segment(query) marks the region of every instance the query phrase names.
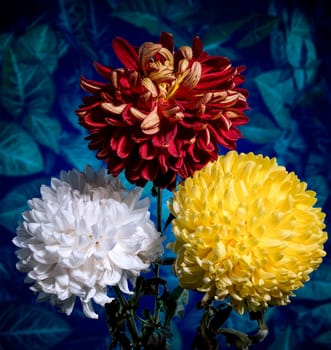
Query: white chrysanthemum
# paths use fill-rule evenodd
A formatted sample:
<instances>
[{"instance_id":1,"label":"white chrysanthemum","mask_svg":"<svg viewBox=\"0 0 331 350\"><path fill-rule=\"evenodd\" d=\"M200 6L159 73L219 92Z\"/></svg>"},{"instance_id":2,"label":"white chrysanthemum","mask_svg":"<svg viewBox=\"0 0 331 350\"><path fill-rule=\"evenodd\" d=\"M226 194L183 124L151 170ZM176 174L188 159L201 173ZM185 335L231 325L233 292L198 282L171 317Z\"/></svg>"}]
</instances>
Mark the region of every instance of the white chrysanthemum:
<instances>
[{"instance_id":1,"label":"white chrysanthemum","mask_svg":"<svg viewBox=\"0 0 331 350\"><path fill-rule=\"evenodd\" d=\"M107 294L107 287L117 285L124 293L130 293L128 279L134 284L136 276L150 267L150 263L156 260L162 254L162 239L150 218L148 198L140 200L141 189L137 188L130 191L125 190L118 179L114 178L103 169L96 172L90 167L86 167L85 172L81 173L76 170L61 172L60 179L52 178L50 187L41 185L41 198L35 198L27 202L32 209L23 213L24 221L17 227L17 236L13 240L14 244L21 248L16 253L19 259L17 269L27 274L26 282L32 283L31 290L39 292L38 300L42 301L48 299L54 304L59 305L66 314L71 314L77 296L80 299L86 316L92 318L99 318L93 309L92 302L102 305L112 300Z\"/></svg>"}]
</instances>

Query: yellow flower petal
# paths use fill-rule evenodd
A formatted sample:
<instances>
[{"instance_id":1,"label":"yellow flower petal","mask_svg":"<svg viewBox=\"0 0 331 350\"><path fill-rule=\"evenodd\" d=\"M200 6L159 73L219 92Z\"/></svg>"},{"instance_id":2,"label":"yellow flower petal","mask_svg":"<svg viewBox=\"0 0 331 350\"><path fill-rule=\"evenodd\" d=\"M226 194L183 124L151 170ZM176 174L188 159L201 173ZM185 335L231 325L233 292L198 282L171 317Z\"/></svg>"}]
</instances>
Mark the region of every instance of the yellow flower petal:
<instances>
[{"instance_id":1,"label":"yellow flower petal","mask_svg":"<svg viewBox=\"0 0 331 350\"><path fill-rule=\"evenodd\" d=\"M171 247L177 255L175 270L181 285L185 288L206 292L204 299L213 298L220 300L228 298L233 307L240 313L246 311L256 311L271 305L284 305L290 302L289 297L309 279L309 274L321 264L323 258L326 254L322 247L327 239L327 233L323 231L325 214L318 208L314 207L316 200L316 193L307 189L307 184L300 181L293 172L289 173L273 159L252 153L242 154L232 151L208 165L180 184L169 204L170 210L174 216L173 229L176 240Z\"/></svg>"}]
</instances>

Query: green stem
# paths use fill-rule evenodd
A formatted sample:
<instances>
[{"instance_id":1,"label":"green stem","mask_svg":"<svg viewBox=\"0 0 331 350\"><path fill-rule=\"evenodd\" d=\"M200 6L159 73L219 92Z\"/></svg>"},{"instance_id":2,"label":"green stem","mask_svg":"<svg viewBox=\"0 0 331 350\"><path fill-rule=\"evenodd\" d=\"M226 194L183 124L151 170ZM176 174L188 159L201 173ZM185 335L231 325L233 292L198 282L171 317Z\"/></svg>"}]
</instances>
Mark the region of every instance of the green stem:
<instances>
[{"instance_id":1,"label":"green stem","mask_svg":"<svg viewBox=\"0 0 331 350\"><path fill-rule=\"evenodd\" d=\"M158 188L157 189L157 230L162 233L162 198L162 189Z\"/></svg>"},{"instance_id":2,"label":"green stem","mask_svg":"<svg viewBox=\"0 0 331 350\"><path fill-rule=\"evenodd\" d=\"M162 189L161 189L157 187L155 188L157 195L157 230L162 234ZM158 290L156 290L155 298L154 317L154 321L156 325L159 321L159 303L157 299L158 299ZM155 278L159 278L159 270L160 266L157 262L154 267L154 274Z\"/></svg>"},{"instance_id":3,"label":"green stem","mask_svg":"<svg viewBox=\"0 0 331 350\"><path fill-rule=\"evenodd\" d=\"M140 339L138 334L138 330L136 326L136 324L134 320L134 313L128 302L123 295L118 286L113 286L113 289L123 309L125 310L128 329L132 337L133 349L138 350L140 349L140 344L139 346Z\"/></svg>"}]
</instances>

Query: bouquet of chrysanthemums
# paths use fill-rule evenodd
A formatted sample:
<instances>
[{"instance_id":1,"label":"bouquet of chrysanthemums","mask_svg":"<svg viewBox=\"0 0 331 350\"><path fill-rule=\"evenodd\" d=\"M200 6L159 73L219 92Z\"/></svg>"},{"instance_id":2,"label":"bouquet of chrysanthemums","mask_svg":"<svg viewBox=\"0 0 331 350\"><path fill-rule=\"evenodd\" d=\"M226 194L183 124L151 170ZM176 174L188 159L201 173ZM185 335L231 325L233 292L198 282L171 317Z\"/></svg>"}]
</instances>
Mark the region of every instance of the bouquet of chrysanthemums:
<instances>
[{"instance_id":1,"label":"bouquet of chrysanthemums","mask_svg":"<svg viewBox=\"0 0 331 350\"><path fill-rule=\"evenodd\" d=\"M208 55L198 37L194 37L192 45L175 49L173 35L163 32L158 43L146 42L139 47L133 46L123 38L118 37L113 40L113 49L124 67L114 69L95 62L95 69L103 78L103 83L81 77L81 86L87 93L77 111L79 124L88 131L89 147L106 166L96 170L87 165L83 173L76 170L62 171L59 178L52 178L50 186L41 186L41 197L29 201L30 210L25 211L13 242L17 247L18 269L27 274L26 280L41 301L48 300L70 316L78 298L86 317L99 318L93 306L98 304L104 307L111 336L110 349L168 349L172 322L175 316L185 317L185 300L190 289L202 294L197 306L202 310L201 320L190 349L218 349L219 337L225 337L226 342L239 349L245 349L264 340L269 331L263 315L269 306L287 305L296 290L309 280L309 274L319 267L325 254L323 246L327 239L324 222L325 214L317 207L315 193L292 172L277 164L276 159L257 154L236 152L236 141L242 136L237 127L248 122L246 114L248 92L242 88L244 66L233 67L228 58ZM223 326L233 311L241 315L247 313L256 325L256 332L252 334ZM170 264L179 284L170 288L162 272ZM142 199L142 190L147 184L151 184L151 196ZM150 197L156 200L155 213L150 212ZM120 174L133 186L126 189L120 179ZM162 190L170 191L171 195L165 202ZM174 238L166 244L168 231ZM148 296L148 303L141 303Z\"/></svg>"}]
</instances>

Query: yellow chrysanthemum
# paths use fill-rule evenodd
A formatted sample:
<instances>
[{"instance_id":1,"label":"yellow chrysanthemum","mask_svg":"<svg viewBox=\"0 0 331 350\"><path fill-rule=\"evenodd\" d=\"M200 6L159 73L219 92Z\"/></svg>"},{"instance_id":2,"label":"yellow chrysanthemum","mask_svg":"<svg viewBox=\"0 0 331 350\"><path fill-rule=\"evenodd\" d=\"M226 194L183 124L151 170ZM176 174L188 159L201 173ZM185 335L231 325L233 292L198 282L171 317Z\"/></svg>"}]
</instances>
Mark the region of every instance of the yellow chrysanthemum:
<instances>
[{"instance_id":1,"label":"yellow chrysanthemum","mask_svg":"<svg viewBox=\"0 0 331 350\"><path fill-rule=\"evenodd\" d=\"M252 153L246 154L231 151L224 156L220 156L216 162L210 163L204 168L195 172L192 178L188 178L180 185L169 205L171 211L174 216L173 229L177 240L170 245L176 254L175 270L182 287L205 292L205 299L213 298L220 300L228 298L233 307L242 314L245 310L256 311L271 305L284 305L290 302L289 297L309 279L309 274L319 266L326 254L322 247L327 239L327 233L323 231L325 214L318 208L313 207L316 202L315 192L308 190L306 182L301 182L293 172L289 173L273 159Z\"/></svg>"}]
</instances>

